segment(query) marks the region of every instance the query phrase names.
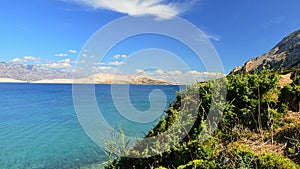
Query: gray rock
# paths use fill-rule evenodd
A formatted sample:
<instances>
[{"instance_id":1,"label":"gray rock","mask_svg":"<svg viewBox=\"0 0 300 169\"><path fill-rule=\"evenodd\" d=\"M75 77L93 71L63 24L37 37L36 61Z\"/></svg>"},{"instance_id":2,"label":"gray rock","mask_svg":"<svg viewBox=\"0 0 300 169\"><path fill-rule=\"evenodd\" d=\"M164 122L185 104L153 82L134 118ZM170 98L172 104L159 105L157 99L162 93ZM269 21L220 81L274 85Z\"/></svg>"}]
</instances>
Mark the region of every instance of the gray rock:
<instances>
[{"instance_id":1,"label":"gray rock","mask_svg":"<svg viewBox=\"0 0 300 169\"><path fill-rule=\"evenodd\" d=\"M236 67L231 73L239 73L252 72L256 70L259 71L265 67L265 68L269 68L277 71L278 70L290 68L294 66L300 67L300 30L297 30L286 37L280 42L272 49L268 52L264 54L263 55L253 59L251 59L244 64L244 65Z\"/></svg>"}]
</instances>

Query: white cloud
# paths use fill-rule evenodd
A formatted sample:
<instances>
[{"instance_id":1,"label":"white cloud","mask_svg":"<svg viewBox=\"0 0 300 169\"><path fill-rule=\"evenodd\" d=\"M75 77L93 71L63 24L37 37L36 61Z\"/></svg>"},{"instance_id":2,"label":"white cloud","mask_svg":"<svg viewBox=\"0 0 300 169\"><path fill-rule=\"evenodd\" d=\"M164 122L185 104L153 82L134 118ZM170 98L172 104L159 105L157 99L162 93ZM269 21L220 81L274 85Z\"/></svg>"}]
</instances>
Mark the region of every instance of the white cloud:
<instances>
[{"instance_id":1,"label":"white cloud","mask_svg":"<svg viewBox=\"0 0 300 169\"><path fill-rule=\"evenodd\" d=\"M109 66L98 66L100 67L95 67L95 70L93 67L94 70L92 71L99 73L112 73L112 74L116 73L117 69L114 68Z\"/></svg>"},{"instance_id":2,"label":"white cloud","mask_svg":"<svg viewBox=\"0 0 300 169\"><path fill-rule=\"evenodd\" d=\"M158 68L155 72L161 75L165 74L165 72L163 70L159 69Z\"/></svg>"},{"instance_id":3,"label":"white cloud","mask_svg":"<svg viewBox=\"0 0 300 169\"><path fill-rule=\"evenodd\" d=\"M24 60L29 61L36 61L40 60L40 59L33 56L24 56Z\"/></svg>"},{"instance_id":4,"label":"white cloud","mask_svg":"<svg viewBox=\"0 0 300 169\"><path fill-rule=\"evenodd\" d=\"M120 55L122 54L116 54L118 55L114 55L113 58L117 60L122 59L128 58L126 57L128 56L124 54Z\"/></svg>"},{"instance_id":5,"label":"white cloud","mask_svg":"<svg viewBox=\"0 0 300 169\"><path fill-rule=\"evenodd\" d=\"M88 57L86 53L82 53L82 55L81 56L86 58L87 57Z\"/></svg>"},{"instance_id":6,"label":"white cloud","mask_svg":"<svg viewBox=\"0 0 300 169\"><path fill-rule=\"evenodd\" d=\"M171 75L181 75L183 73L179 70L175 70L177 71L168 71L167 73Z\"/></svg>"},{"instance_id":7,"label":"white cloud","mask_svg":"<svg viewBox=\"0 0 300 169\"><path fill-rule=\"evenodd\" d=\"M105 65L105 63L103 62L95 62L92 64L97 65L99 66L100 65Z\"/></svg>"},{"instance_id":8,"label":"white cloud","mask_svg":"<svg viewBox=\"0 0 300 169\"><path fill-rule=\"evenodd\" d=\"M71 49L70 48L69 53L71 53L76 54L77 52L77 50Z\"/></svg>"},{"instance_id":9,"label":"white cloud","mask_svg":"<svg viewBox=\"0 0 300 169\"><path fill-rule=\"evenodd\" d=\"M55 56L60 57L67 57L69 55L64 53L58 53L60 54L55 54Z\"/></svg>"},{"instance_id":10,"label":"white cloud","mask_svg":"<svg viewBox=\"0 0 300 169\"><path fill-rule=\"evenodd\" d=\"M42 65L47 67L60 69L64 68L68 68L72 66L71 64L71 60L69 59L63 59L65 60L61 60L56 62L45 64Z\"/></svg>"},{"instance_id":11,"label":"white cloud","mask_svg":"<svg viewBox=\"0 0 300 169\"><path fill-rule=\"evenodd\" d=\"M86 64L88 62L85 60L79 60L75 61L75 64Z\"/></svg>"},{"instance_id":12,"label":"white cloud","mask_svg":"<svg viewBox=\"0 0 300 169\"><path fill-rule=\"evenodd\" d=\"M114 59L119 60L121 56L122 55L117 54L119 55L114 55L113 57Z\"/></svg>"},{"instance_id":13,"label":"white cloud","mask_svg":"<svg viewBox=\"0 0 300 169\"><path fill-rule=\"evenodd\" d=\"M23 60L19 58L15 58L11 60L11 62L18 63L19 62L23 62Z\"/></svg>"},{"instance_id":14,"label":"white cloud","mask_svg":"<svg viewBox=\"0 0 300 169\"><path fill-rule=\"evenodd\" d=\"M204 31L202 35L202 33L197 36L195 36L195 40L200 41L202 42L207 40L207 39L216 41L220 41L221 39L222 38L218 35L205 32Z\"/></svg>"},{"instance_id":15,"label":"white cloud","mask_svg":"<svg viewBox=\"0 0 300 169\"><path fill-rule=\"evenodd\" d=\"M114 68L105 66L101 66L97 68L100 70L112 70L113 69L114 71Z\"/></svg>"},{"instance_id":16,"label":"white cloud","mask_svg":"<svg viewBox=\"0 0 300 169\"><path fill-rule=\"evenodd\" d=\"M145 71L141 69L138 69L137 68L136 73L141 74L145 73Z\"/></svg>"},{"instance_id":17,"label":"white cloud","mask_svg":"<svg viewBox=\"0 0 300 169\"><path fill-rule=\"evenodd\" d=\"M220 78L225 76L225 74L217 72L201 72L193 70L191 71L189 71L183 74L183 78L184 76L187 77L194 77L192 78L196 81L203 81L211 79L215 79Z\"/></svg>"},{"instance_id":18,"label":"white cloud","mask_svg":"<svg viewBox=\"0 0 300 169\"><path fill-rule=\"evenodd\" d=\"M221 39L222 38L218 35L212 34L206 34L207 37L211 40L220 41Z\"/></svg>"},{"instance_id":19,"label":"white cloud","mask_svg":"<svg viewBox=\"0 0 300 169\"><path fill-rule=\"evenodd\" d=\"M33 56L25 56L22 58L15 58L11 60L11 62L18 63L24 63L32 61L39 61L40 59L41 58L37 58Z\"/></svg>"},{"instance_id":20,"label":"white cloud","mask_svg":"<svg viewBox=\"0 0 300 169\"><path fill-rule=\"evenodd\" d=\"M59 61L59 63L63 63L70 64L71 62L71 60L69 59L66 59Z\"/></svg>"},{"instance_id":21,"label":"white cloud","mask_svg":"<svg viewBox=\"0 0 300 169\"><path fill-rule=\"evenodd\" d=\"M108 65L113 66L118 66L124 64L126 62L122 62L117 61L113 62L109 62Z\"/></svg>"},{"instance_id":22,"label":"white cloud","mask_svg":"<svg viewBox=\"0 0 300 169\"><path fill-rule=\"evenodd\" d=\"M137 69L136 72L139 73L143 73L143 75L157 79L162 79L168 81L177 83L182 84L191 84L197 82L205 81L205 80L221 78L221 77L225 76L225 75L221 73L211 72L201 72L194 70L181 72L183 71L180 70L164 71L160 69L159 69L152 71L144 71L140 69Z\"/></svg>"},{"instance_id":23,"label":"white cloud","mask_svg":"<svg viewBox=\"0 0 300 169\"><path fill-rule=\"evenodd\" d=\"M124 13L130 15L146 15L144 14L150 15L157 16L155 17L166 19L176 16L185 11L190 4L191 6L191 2L193 2L196 0L192 0L181 2L182 3L176 2L169 2L166 0L68 0L71 1L76 2L82 4L92 7L96 9L105 9L121 13Z\"/></svg>"},{"instance_id":24,"label":"white cloud","mask_svg":"<svg viewBox=\"0 0 300 169\"><path fill-rule=\"evenodd\" d=\"M198 75L202 75L204 73L200 72L193 70L194 71L189 71L185 73L187 74Z\"/></svg>"}]
</instances>

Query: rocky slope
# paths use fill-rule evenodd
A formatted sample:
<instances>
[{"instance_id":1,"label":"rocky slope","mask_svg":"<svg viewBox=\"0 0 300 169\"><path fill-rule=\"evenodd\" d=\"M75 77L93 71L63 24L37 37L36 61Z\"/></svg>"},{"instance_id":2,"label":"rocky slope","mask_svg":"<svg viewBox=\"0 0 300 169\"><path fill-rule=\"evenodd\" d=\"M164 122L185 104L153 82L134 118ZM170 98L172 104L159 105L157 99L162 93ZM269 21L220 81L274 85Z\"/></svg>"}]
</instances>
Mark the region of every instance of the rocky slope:
<instances>
[{"instance_id":1,"label":"rocky slope","mask_svg":"<svg viewBox=\"0 0 300 169\"><path fill-rule=\"evenodd\" d=\"M253 59L251 59L244 64L244 65L236 67L232 72L233 73L246 72L251 72L255 70L260 70L264 67L269 68L275 69L273 70L287 69L295 66L300 67L300 30L298 30L290 34L281 41L272 49L268 52L264 54L263 55Z\"/></svg>"}]
</instances>

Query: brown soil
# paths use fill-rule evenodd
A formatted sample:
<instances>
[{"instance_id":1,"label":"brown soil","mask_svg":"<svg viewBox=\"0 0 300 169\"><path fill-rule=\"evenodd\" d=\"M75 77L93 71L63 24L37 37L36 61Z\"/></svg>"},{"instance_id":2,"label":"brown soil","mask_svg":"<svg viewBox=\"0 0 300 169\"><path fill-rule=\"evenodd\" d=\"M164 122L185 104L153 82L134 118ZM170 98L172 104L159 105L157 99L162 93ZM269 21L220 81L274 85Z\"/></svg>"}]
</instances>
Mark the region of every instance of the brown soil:
<instances>
[{"instance_id":1,"label":"brown soil","mask_svg":"<svg viewBox=\"0 0 300 169\"><path fill-rule=\"evenodd\" d=\"M272 139L272 133L266 133L264 130L261 134L249 131L247 134L242 134L242 135L237 141L232 144L235 145L244 145L246 149L250 150L258 154L269 153L275 154L284 155L284 151L286 147L286 143L279 143ZM282 118L286 126L281 126L274 130L273 135L273 136L283 130L288 126L292 125L293 126L300 126L300 112L288 112L284 118Z\"/></svg>"}]
</instances>

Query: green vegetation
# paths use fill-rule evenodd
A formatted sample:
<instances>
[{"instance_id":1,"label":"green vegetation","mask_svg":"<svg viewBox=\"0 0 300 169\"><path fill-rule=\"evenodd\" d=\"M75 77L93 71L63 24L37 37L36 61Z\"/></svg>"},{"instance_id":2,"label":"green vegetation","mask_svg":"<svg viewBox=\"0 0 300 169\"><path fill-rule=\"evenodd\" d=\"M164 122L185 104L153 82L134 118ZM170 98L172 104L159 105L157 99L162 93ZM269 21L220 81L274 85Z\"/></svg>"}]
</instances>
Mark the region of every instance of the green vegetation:
<instances>
[{"instance_id":1,"label":"green vegetation","mask_svg":"<svg viewBox=\"0 0 300 169\"><path fill-rule=\"evenodd\" d=\"M176 103L171 103L164 116L152 130L149 131L144 140L138 143L132 148L125 153L127 157L118 157L107 165L106 168L118 168L122 169L137 168L160 168L158 169L169 168L187 169L198 168L284 168L288 169L293 168L297 169L300 168L300 130L299 113L292 113L288 111L299 111L300 91L299 77L295 76L293 83L282 88L279 85L279 74L268 70L264 70L258 74L243 74L229 75L225 78L221 79L203 82L189 87L182 93L178 93ZM154 137L159 138L151 142L146 138L152 138ZM216 126L216 130L211 130L214 125ZM166 136L159 137L167 132ZM220 122L215 125L214 121ZM209 119L213 115L213 120Z\"/></svg>"}]
</instances>

